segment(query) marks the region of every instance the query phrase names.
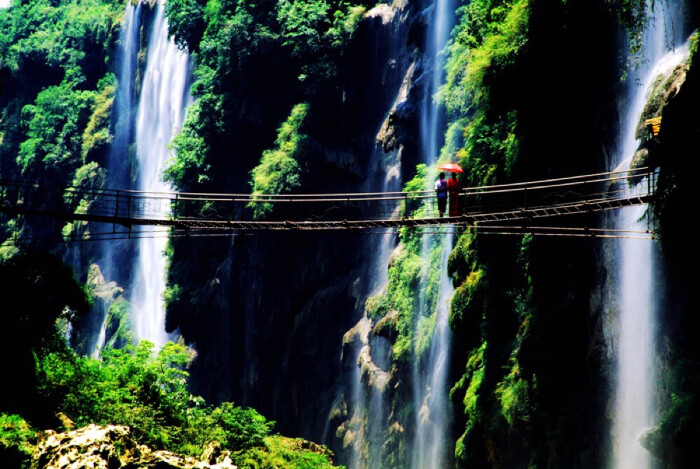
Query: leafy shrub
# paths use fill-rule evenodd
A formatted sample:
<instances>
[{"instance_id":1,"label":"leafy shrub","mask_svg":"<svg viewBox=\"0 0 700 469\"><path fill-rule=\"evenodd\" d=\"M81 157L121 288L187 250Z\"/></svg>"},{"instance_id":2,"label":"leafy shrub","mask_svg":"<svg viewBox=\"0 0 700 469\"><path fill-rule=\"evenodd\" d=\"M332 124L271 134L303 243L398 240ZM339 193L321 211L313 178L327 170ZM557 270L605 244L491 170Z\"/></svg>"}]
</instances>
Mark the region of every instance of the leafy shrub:
<instances>
[{"instance_id":1,"label":"leafy shrub","mask_svg":"<svg viewBox=\"0 0 700 469\"><path fill-rule=\"evenodd\" d=\"M266 150L263 154L259 164L251 172L252 179L251 184L253 196L265 194L278 194L289 192L301 184L300 176L301 168L297 161L302 153L306 135L300 133L301 128L309 109L308 103L300 103L293 107L288 118L278 130L278 135L276 141L277 149ZM260 218L272 211L273 207L272 203L250 202L247 207L253 208L255 217Z\"/></svg>"},{"instance_id":2,"label":"leafy shrub","mask_svg":"<svg viewBox=\"0 0 700 469\"><path fill-rule=\"evenodd\" d=\"M124 349L106 349L101 360L76 356L71 353L50 353L39 362L38 372L41 378L39 389L40 395L79 426L93 423L126 425L131 427L137 440L154 448L199 456L208 442L216 441L224 448L237 454L262 445L273 424L254 410L241 408L226 402L217 407L207 406L200 397L192 395L187 389L188 367L193 355L183 344L167 343L156 355L151 342L143 341L136 346L127 345Z\"/></svg>"},{"instance_id":3,"label":"leafy shrub","mask_svg":"<svg viewBox=\"0 0 700 469\"><path fill-rule=\"evenodd\" d=\"M10 414L0 413L0 460L9 467L18 467L27 463L33 451L36 438L36 433L23 418L14 414Z\"/></svg>"}]
</instances>

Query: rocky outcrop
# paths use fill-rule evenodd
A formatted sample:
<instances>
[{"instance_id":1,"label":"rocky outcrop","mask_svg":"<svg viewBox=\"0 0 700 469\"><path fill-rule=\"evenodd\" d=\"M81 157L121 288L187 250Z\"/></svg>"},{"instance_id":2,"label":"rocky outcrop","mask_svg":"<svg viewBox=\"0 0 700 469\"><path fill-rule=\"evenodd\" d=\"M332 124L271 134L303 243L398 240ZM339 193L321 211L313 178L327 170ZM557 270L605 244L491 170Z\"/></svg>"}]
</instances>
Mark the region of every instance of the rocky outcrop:
<instances>
[{"instance_id":1,"label":"rocky outcrop","mask_svg":"<svg viewBox=\"0 0 700 469\"><path fill-rule=\"evenodd\" d=\"M138 444L132 437L130 428L125 426L104 426L90 425L77 430L58 433L48 430L40 442L33 458L31 468L36 469L78 469L87 467L97 469L117 469L121 468L138 469L154 468L163 469L237 469L232 463L228 451L223 451L216 445L209 446L200 460L190 457L182 456L166 451L154 451L146 446Z\"/></svg>"},{"instance_id":2,"label":"rocky outcrop","mask_svg":"<svg viewBox=\"0 0 700 469\"><path fill-rule=\"evenodd\" d=\"M71 335L71 345L75 350L84 355L92 355L98 346L100 331L113 305L123 299L124 289L114 281L107 281L99 265L92 262L87 271L86 286L93 301L93 306L90 314L77 320L74 325L75 329ZM123 341L112 345L124 345Z\"/></svg>"},{"instance_id":3,"label":"rocky outcrop","mask_svg":"<svg viewBox=\"0 0 700 469\"><path fill-rule=\"evenodd\" d=\"M662 71L656 78L651 88L649 97L640 118L636 131L636 138L642 140L648 137L650 131L647 122L650 119L661 116L664 109L673 98L677 95L686 79L687 72L689 67L687 56L686 59L670 71Z\"/></svg>"},{"instance_id":4,"label":"rocky outcrop","mask_svg":"<svg viewBox=\"0 0 700 469\"><path fill-rule=\"evenodd\" d=\"M417 116L417 110L412 100L409 100L409 91L413 83L414 79L415 64L411 64L405 75L395 103L386 119L383 123L377 136L377 142L382 148L385 153L400 149L403 144L415 133L415 128Z\"/></svg>"},{"instance_id":5,"label":"rocky outcrop","mask_svg":"<svg viewBox=\"0 0 700 469\"><path fill-rule=\"evenodd\" d=\"M658 159L655 154L658 146L657 136L663 123L662 119L663 111L679 92L685 81L689 67L688 55L686 51L686 58L670 70L661 70L650 88L650 92L636 128L635 136L640 142L638 149L632 156L629 169L635 169L647 167L654 168L658 166ZM635 178L631 182L637 184L641 178Z\"/></svg>"}]
</instances>

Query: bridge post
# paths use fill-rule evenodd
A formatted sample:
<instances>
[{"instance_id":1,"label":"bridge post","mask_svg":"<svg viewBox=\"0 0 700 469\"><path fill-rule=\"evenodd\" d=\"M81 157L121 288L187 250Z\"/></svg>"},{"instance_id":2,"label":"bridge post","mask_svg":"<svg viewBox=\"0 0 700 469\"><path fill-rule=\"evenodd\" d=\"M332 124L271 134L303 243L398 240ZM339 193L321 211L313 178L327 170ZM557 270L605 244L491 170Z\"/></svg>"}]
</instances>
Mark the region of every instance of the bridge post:
<instances>
[{"instance_id":1,"label":"bridge post","mask_svg":"<svg viewBox=\"0 0 700 469\"><path fill-rule=\"evenodd\" d=\"M120 194L120 190L116 190L115 209L115 211L114 216L117 217L119 216L119 210Z\"/></svg>"}]
</instances>

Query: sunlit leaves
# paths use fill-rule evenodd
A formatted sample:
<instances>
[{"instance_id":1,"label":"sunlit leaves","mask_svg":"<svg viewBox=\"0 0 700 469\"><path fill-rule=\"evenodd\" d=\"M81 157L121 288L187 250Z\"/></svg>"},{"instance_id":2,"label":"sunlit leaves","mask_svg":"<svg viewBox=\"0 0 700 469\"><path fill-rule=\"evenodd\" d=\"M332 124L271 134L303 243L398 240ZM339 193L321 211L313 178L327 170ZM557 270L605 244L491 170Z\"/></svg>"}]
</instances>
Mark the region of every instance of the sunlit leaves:
<instances>
[{"instance_id":1,"label":"sunlit leaves","mask_svg":"<svg viewBox=\"0 0 700 469\"><path fill-rule=\"evenodd\" d=\"M301 128L310 106L306 103L301 103L293 107L288 118L278 130L278 136L275 143L277 147L264 152L259 164L251 171L252 181L252 195L273 194L279 194L289 192L301 184L300 176L301 168L298 162L303 143L307 137L301 132ZM269 203L252 202L248 205L253 208L255 217L261 217L273 210L273 205Z\"/></svg>"}]
</instances>

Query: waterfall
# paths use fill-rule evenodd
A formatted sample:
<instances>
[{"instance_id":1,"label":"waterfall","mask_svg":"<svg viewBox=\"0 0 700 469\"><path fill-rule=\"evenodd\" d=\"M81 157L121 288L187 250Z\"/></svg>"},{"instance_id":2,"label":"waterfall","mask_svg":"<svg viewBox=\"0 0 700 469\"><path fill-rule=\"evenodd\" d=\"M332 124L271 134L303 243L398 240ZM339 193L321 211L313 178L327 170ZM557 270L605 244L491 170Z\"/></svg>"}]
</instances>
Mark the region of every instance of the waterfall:
<instances>
[{"instance_id":1,"label":"waterfall","mask_svg":"<svg viewBox=\"0 0 700 469\"><path fill-rule=\"evenodd\" d=\"M172 189L162 180L162 172L169 155L168 145L182 125L186 107L191 98L188 91L189 71L189 57L168 38L167 20L164 15L164 5L160 2L156 5L155 16L149 39L145 72L143 77L136 121L136 155L139 167L138 191L165 192ZM153 342L158 346L163 344L169 339L165 329L165 314L162 296L165 289L166 258L164 254L167 238L154 233L152 236L144 236L139 239L137 258L134 262L134 275L130 300L132 305L135 337Z\"/></svg>"},{"instance_id":2,"label":"waterfall","mask_svg":"<svg viewBox=\"0 0 700 469\"><path fill-rule=\"evenodd\" d=\"M451 412L448 396L449 387L447 380L448 375L451 334L449 323L449 302L454 292L446 267L448 258L454 240L454 227L450 226L442 244L442 254L440 258L440 281L438 299L435 313L436 317L427 359L427 372L423 375L418 369L414 373L417 415L415 444L413 450L413 467L417 469L426 469L447 467L448 443L447 439Z\"/></svg>"},{"instance_id":3,"label":"waterfall","mask_svg":"<svg viewBox=\"0 0 700 469\"><path fill-rule=\"evenodd\" d=\"M386 338L372 336L371 332L372 322L365 311L356 328L359 337L353 349L353 361L358 365L353 368L351 393L352 405L354 412L352 419L356 425L360 422L366 422L365 426L360 425L354 448L348 465L349 469L355 469L375 467L382 459L381 450L386 424L384 413L385 395L381 383L389 382L389 374L382 370L389 369L388 359L391 347ZM370 268L368 284L371 291L370 296L381 294L387 286L387 267L396 242L396 234L390 230L381 234L380 242L375 245L374 262ZM400 154L396 154L383 169L384 177L381 192L400 190ZM366 387L363 381L363 373L374 373L374 379L368 379L370 385Z\"/></svg>"},{"instance_id":4,"label":"waterfall","mask_svg":"<svg viewBox=\"0 0 700 469\"><path fill-rule=\"evenodd\" d=\"M450 280L447 275L447 259L453 243L453 226L447 226L448 234L439 242L434 234L424 235L422 249L423 263L430 265L434 242L441 243L442 254L439 259L440 281L436 310L432 311L432 305L426 301L427 285L422 285L417 317L435 315L427 360L414 360L413 377L413 387L415 414L415 437L412 455L412 467L416 469L427 469L445 467L448 453L447 437L450 419L447 376L451 336L449 328L449 308L447 304L453 292ZM435 0L429 27L426 54L431 60L430 69L430 82L426 92L421 122L422 144L425 163L431 166L436 162L446 126L442 111L432 98L444 81L444 51L453 25L455 6L451 0ZM415 321L414 337L420 337L421 319ZM428 180L428 189L432 190L434 181Z\"/></svg>"},{"instance_id":5,"label":"waterfall","mask_svg":"<svg viewBox=\"0 0 700 469\"><path fill-rule=\"evenodd\" d=\"M654 279L654 260L657 246L649 241L626 239L619 243L620 255L617 270L619 274L618 290L619 330L616 347L617 351L617 376L613 433L613 460L615 469L647 469L652 467L652 456L641 446L639 439L645 430L654 425L655 340L656 322ZM643 64L631 81L636 85L631 94L630 104L624 115L623 139L615 164L622 169L627 167L638 145L635 135L639 120L649 95L651 86L659 75L668 75L687 53L687 47L673 48L682 41L681 7L671 2L657 2L651 15L651 20L644 38L644 59ZM615 222L617 230L647 230L647 223L644 219L646 207L629 207L621 210Z\"/></svg>"},{"instance_id":6,"label":"waterfall","mask_svg":"<svg viewBox=\"0 0 700 469\"><path fill-rule=\"evenodd\" d=\"M444 51L453 25L455 7L452 0L435 0L428 30L428 40L426 46L425 56L430 62L426 68L429 75L424 98L421 120L421 132L424 160L429 166L437 160L438 153L444 132L445 123L440 109L434 101L434 95L444 81Z\"/></svg>"},{"instance_id":7,"label":"waterfall","mask_svg":"<svg viewBox=\"0 0 700 469\"><path fill-rule=\"evenodd\" d=\"M134 83L139 45L139 38L141 3L134 5L128 1L119 38L119 46L117 50L118 76L118 84L112 111L114 122L114 138L111 146L106 169L109 175L108 184L111 189L126 189L131 188L130 177L130 165L124 163L129 161L129 147L133 140L133 119ZM124 261L120 259L128 247L125 241L112 240L102 242L100 247L101 253L100 258L97 263L106 281L115 280L120 284L124 279L119 278L117 270ZM91 340L88 348L95 359L105 344L106 336L106 313L99 319L101 326L96 338Z\"/></svg>"}]
</instances>

